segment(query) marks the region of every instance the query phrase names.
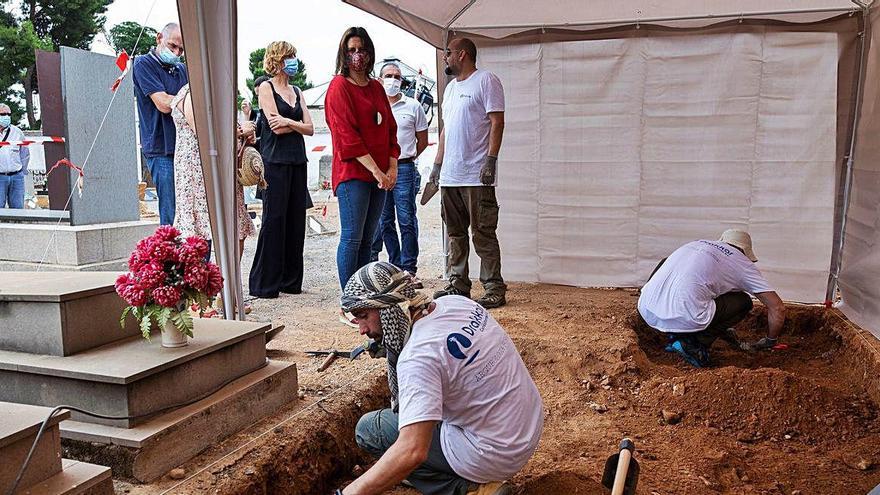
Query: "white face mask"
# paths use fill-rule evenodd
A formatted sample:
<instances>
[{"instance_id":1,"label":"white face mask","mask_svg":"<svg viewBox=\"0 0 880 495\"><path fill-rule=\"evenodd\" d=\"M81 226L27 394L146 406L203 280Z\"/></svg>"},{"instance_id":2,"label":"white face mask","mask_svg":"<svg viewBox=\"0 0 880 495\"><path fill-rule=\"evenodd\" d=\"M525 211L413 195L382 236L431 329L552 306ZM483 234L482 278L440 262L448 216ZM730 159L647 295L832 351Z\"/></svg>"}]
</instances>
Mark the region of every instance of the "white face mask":
<instances>
[{"instance_id":1,"label":"white face mask","mask_svg":"<svg viewBox=\"0 0 880 495\"><path fill-rule=\"evenodd\" d=\"M401 80L391 77L386 77L382 79L386 94L390 97L395 96L400 93L401 84Z\"/></svg>"}]
</instances>

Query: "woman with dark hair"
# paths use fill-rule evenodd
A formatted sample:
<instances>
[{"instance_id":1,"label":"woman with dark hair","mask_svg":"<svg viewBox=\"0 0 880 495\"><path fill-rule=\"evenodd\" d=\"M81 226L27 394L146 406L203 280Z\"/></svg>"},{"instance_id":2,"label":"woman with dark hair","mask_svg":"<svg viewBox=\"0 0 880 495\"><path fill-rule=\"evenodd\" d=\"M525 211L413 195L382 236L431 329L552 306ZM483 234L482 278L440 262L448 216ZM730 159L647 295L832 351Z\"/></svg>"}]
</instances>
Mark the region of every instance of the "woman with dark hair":
<instances>
[{"instance_id":1,"label":"woman with dark hair","mask_svg":"<svg viewBox=\"0 0 880 495\"><path fill-rule=\"evenodd\" d=\"M337 265L340 284L343 289L353 273L370 261L371 247L383 208L386 192L394 187L397 174L397 161L400 151L396 138L397 126L382 84L371 76L375 62L375 48L366 30L361 27L352 27L345 32L339 44L336 63L336 75L330 83L325 99L326 120L331 133L333 150L332 173L332 184L334 192L338 197L341 233L337 253ZM340 314L341 321L352 326L357 326L349 315Z\"/></svg>"},{"instance_id":2,"label":"woman with dark hair","mask_svg":"<svg viewBox=\"0 0 880 495\"><path fill-rule=\"evenodd\" d=\"M249 291L252 296L263 298L277 298L280 292L291 294L301 294L303 281L303 253L305 234L306 210L313 205L307 187L307 158L303 136L314 134L313 124L299 88L292 86L289 81L297 74L299 64L294 46L285 41L271 42L266 50L263 63L265 71L273 77L258 87L258 98L260 109L260 148L268 187L263 193L263 207L262 222L255 255L249 278Z\"/></svg>"}]
</instances>

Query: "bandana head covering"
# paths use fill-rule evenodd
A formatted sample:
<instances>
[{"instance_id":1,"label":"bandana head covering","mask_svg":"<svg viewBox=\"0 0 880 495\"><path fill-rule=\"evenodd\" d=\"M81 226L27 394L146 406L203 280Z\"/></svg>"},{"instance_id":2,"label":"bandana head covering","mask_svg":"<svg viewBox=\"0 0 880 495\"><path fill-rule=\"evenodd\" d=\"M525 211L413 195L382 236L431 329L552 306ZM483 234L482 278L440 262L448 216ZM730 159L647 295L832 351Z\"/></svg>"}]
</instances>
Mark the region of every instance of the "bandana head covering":
<instances>
[{"instance_id":1,"label":"bandana head covering","mask_svg":"<svg viewBox=\"0 0 880 495\"><path fill-rule=\"evenodd\" d=\"M391 402L393 410L398 411L398 387L396 371L397 359L409 339L412 328L411 308L425 307L433 301L431 297L414 289L411 275L390 263L384 262L372 262L359 269L347 282L340 301L342 309L348 313L360 309L378 309L383 335L381 343L388 353L388 379L392 397Z\"/></svg>"}]
</instances>

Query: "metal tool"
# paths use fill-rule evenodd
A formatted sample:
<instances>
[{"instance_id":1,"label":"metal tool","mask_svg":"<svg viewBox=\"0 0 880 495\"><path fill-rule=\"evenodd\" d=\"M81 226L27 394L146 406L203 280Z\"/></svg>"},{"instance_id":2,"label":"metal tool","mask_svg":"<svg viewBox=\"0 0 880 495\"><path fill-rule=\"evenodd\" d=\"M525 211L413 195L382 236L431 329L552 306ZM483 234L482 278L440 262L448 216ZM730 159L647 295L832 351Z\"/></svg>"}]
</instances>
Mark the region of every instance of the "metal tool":
<instances>
[{"instance_id":1,"label":"metal tool","mask_svg":"<svg viewBox=\"0 0 880 495\"><path fill-rule=\"evenodd\" d=\"M628 438L624 438L620 444L618 453L611 456L607 459L604 470L602 480L602 484L607 488L611 489L611 495L635 495L636 489L640 469L639 464L633 457L635 449L634 443Z\"/></svg>"}]
</instances>

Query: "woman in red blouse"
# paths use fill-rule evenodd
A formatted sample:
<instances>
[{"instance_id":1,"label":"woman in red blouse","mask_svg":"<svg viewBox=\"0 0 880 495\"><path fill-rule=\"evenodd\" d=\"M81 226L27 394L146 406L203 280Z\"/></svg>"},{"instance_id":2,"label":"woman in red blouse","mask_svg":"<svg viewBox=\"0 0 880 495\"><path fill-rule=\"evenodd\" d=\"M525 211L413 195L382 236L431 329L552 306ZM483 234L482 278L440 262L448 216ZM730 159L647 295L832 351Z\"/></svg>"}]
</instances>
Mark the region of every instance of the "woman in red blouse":
<instances>
[{"instance_id":1,"label":"woman in red blouse","mask_svg":"<svg viewBox=\"0 0 880 495\"><path fill-rule=\"evenodd\" d=\"M337 265L340 284L343 289L352 274L370 261L371 248L384 204L386 191L393 189L397 174L397 161L400 151L396 136L397 127L382 84L372 77L375 55L374 46L365 28L351 27L343 34L338 50L336 68L337 75L331 81L325 99L326 120L331 133L333 150L332 181L334 192L338 197L341 233L337 253ZM351 318L341 315L342 321L356 327Z\"/></svg>"}]
</instances>

